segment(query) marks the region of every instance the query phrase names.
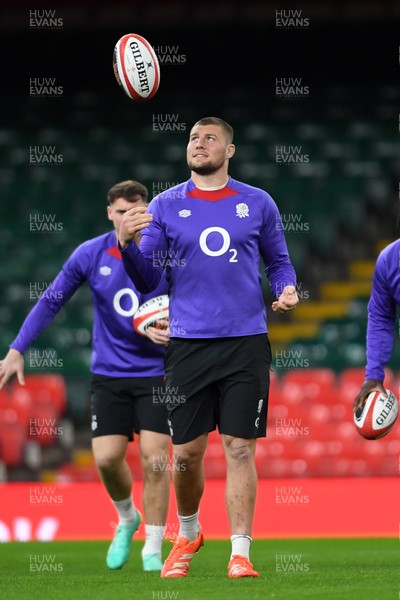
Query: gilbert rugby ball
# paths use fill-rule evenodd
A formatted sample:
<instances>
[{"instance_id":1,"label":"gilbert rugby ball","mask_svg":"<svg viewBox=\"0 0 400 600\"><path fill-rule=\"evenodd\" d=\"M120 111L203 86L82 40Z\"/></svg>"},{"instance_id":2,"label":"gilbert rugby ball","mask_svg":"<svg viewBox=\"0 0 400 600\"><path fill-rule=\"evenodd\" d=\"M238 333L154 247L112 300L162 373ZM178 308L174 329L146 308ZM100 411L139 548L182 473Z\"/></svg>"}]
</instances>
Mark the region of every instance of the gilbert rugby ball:
<instances>
[{"instance_id":1,"label":"gilbert rugby ball","mask_svg":"<svg viewBox=\"0 0 400 600\"><path fill-rule=\"evenodd\" d=\"M113 59L113 68L116 79L118 83L123 90L131 99L144 101L152 98L158 90L160 79L160 69L157 57L152 47L146 39L139 35L130 33L125 35L119 39L114 48Z\"/></svg>"},{"instance_id":2,"label":"gilbert rugby ball","mask_svg":"<svg viewBox=\"0 0 400 600\"><path fill-rule=\"evenodd\" d=\"M133 318L133 327L136 332L141 335L146 335L147 326L153 326L157 327L157 322L162 319L169 317L169 299L168 295L162 295L150 299L139 307Z\"/></svg>"},{"instance_id":3,"label":"gilbert rugby ball","mask_svg":"<svg viewBox=\"0 0 400 600\"><path fill-rule=\"evenodd\" d=\"M392 428L398 416L399 406L398 400L391 390L386 389L387 396L386 398L378 391L372 391L367 397L362 407L355 412L354 417L354 422L359 433L366 439L377 439L386 435Z\"/></svg>"}]
</instances>

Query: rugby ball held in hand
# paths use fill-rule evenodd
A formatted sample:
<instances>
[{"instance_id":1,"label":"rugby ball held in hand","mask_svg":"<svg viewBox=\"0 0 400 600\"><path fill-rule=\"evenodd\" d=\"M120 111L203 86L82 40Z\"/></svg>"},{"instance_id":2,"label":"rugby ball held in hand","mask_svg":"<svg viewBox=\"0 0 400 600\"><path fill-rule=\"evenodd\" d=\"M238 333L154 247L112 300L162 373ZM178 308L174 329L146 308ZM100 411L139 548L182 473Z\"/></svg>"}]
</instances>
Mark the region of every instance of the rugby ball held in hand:
<instances>
[{"instance_id":1,"label":"rugby ball held in hand","mask_svg":"<svg viewBox=\"0 0 400 600\"><path fill-rule=\"evenodd\" d=\"M148 100L152 98L158 90L160 79L160 69L157 57L152 47L146 39L137 34L125 34L115 45L113 57L113 64L114 74L118 83L123 90L131 99L138 100Z\"/></svg>"},{"instance_id":2,"label":"rugby ball held in hand","mask_svg":"<svg viewBox=\"0 0 400 600\"><path fill-rule=\"evenodd\" d=\"M133 318L133 326L135 331L139 334L145 336L146 334L147 327L152 326L157 327L158 322L162 319L168 318L169 314L169 299L168 295L161 295L148 300L139 307Z\"/></svg>"},{"instance_id":3,"label":"rugby ball held in hand","mask_svg":"<svg viewBox=\"0 0 400 600\"><path fill-rule=\"evenodd\" d=\"M386 435L392 428L398 416L399 406L398 400L391 390L386 389L387 397L378 391L372 391L365 400L363 406L354 413L354 422L359 433L366 439L378 439Z\"/></svg>"}]
</instances>

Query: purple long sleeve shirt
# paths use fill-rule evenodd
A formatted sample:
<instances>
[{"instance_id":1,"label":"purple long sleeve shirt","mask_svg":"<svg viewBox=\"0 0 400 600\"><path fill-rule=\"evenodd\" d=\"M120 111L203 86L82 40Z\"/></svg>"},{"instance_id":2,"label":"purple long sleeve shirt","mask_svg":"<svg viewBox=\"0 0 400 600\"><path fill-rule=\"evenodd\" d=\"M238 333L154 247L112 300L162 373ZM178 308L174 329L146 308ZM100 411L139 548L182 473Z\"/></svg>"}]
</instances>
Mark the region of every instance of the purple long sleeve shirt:
<instances>
[{"instance_id":1,"label":"purple long sleeve shirt","mask_svg":"<svg viewBox=\"0 0 400 600\"><path fill-rule=\"evenodd\" d=\"M390 358L393 348L396 317L396 307L400 302L400 239L392 243L382 250L376 262L373 278L371 295L368 306L368 318L366 346L367 359L366 374L366 379L374 379L384 382L384 369Z\"/></svg>"},{"instance_id":2,"label":"purple long sleeve shirt","mask_svg":"<svg viewBox=\"0 0 400 600\"><path fill-rule=\"evenodd\" d=\"M114 231L87 241L79 246L65 263L61 271L27 316L16 338L10 346L23 353L51 322L64 305L81 285L87 281L91 289L94 309L91 370L93 373L115 377L140 377L159 376L164 374L164 365L163 361L164 349L134 331L132 322L134 314L139 306L151 297L167 293L167 285L163 275L153 293L144 294L135 289L123 266Z\"/></svg>"},{"instance_id":3,"label":"purple long sleeve shirt","mask_svg":"<svg viewBox=\"0 0 400 600\"><path fill-rule=\"evenodd\" d=\"M266 273L275 296L279 296L286 285L296 285L296 275L289 258L281 219L277 206L270 196L264 191L229 178L227 185L222 189L213 191L198 189L191 179L160 194L150 203L148 211L153 214L153 221L142 232L140 249L132 242L122 252L123 263L135 286L143 292L151 291L158 283L164 268L169 286L171 337L202 338L244 336L267 333L266 312L260 283L259 262L261 256L264 260Z\"/></svg>"}]
</instances>

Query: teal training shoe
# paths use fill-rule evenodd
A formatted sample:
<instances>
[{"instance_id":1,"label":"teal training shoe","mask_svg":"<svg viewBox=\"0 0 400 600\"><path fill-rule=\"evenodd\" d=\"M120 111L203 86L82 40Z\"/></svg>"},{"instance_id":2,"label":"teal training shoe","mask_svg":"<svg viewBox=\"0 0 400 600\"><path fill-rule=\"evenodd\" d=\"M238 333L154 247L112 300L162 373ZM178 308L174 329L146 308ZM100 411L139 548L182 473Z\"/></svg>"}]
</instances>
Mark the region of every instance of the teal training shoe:
<instances>
[{"instance_id":1,"label":"teal training shoe","mask_svg":"<svg viewBox=\"0 0 400 600\"><path fill-rule=\"evenodd\" d=\"M120 569L129 559L132 537L139 527L142 521L142 514L137 510L137 517L134 523L130 525L119 525L116 532L107 554L106 564L109 569Z\"/></svg>"},{"instance_id":2,"label":"teal training shoe","mask_svg":"<svg viewBox=\"0 0 400 600\"><path fill-rule=\"evenodd\" d=\"M144 555L142 556L143 564L143 570L146 571L161 571L163 562L162 564L161 556L157 553L153 553L151 554Z\"/></svg>"}]
</instances>

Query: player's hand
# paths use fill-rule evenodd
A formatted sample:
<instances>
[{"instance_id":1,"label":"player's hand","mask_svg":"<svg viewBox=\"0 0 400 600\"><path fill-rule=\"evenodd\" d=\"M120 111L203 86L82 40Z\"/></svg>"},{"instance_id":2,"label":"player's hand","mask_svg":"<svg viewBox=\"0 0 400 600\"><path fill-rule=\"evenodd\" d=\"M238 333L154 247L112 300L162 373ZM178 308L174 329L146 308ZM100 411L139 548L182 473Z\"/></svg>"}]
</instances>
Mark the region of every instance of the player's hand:
<instances>
[{"instance_id":1,"label":"player's hand","mask_svg":"<svg viewBox=\"0 0 400 600\"><path fill-rule=\"evenodd\" d=\"M134 207L125 212L122 218L119 230L118 238L121 248L125 248L134 238L136 243L141 240L138 235L140 231L147 227L154 217L150 213L146 213L148 207L141 206L139 207Z\"/></svg>"},{"instance_id":2,"label":"player's hand","mask_svg":"<svg viewBox=\"0 0 400 600\"><path fill-rule=\"evenodd\" d=\"M353 412L356 412L357 408L361 408L366 398L371 391L378 391L384 394L385 397L387 397L387 394L382 382L378 380L371 379L367 379L363 383L359 393L357 395L354 400L353 407Z\"/></svg>"},{"instance_id":3,"label":"player's hand","mask_svg":"<svg viewBox=\"0 0 400 600\"><path fill-rule=\"evenodd\" d=\"M298 294L294 286L288 285L283 290L281 294L278 299L272 303L272 310L275 312L284 313L293 310L299 302Z\"/></svg>"},{"instance_id":4,"label":"player's hand","mask_svg":"<svg viewBox=\"0 0 400 600\"><path fill-rule=\"evenodd\" d=\"M3 360L0 361L0 391L13 375L16 375L20 385L25 385L24 374L24 360L23 356L20 352L15 349L11 348Z\"/></svg>"},{"instance_id":5,"label":"player's hand","mask_svg":"<svg viewBox=\"0 0 400 600\"><path fill-rule=\"evenodd\" d=\"M169 342L170 338L170 334L169 319L160 319L158 322L158 326L156 327L149 326L146 330L146 334L153 343L160 345L167 346Z\"/></svg>"}]
</instances>

